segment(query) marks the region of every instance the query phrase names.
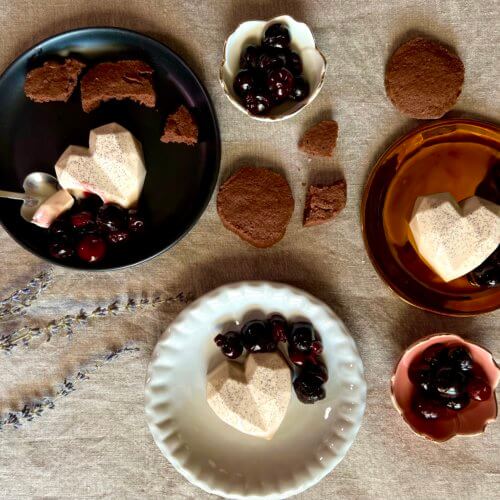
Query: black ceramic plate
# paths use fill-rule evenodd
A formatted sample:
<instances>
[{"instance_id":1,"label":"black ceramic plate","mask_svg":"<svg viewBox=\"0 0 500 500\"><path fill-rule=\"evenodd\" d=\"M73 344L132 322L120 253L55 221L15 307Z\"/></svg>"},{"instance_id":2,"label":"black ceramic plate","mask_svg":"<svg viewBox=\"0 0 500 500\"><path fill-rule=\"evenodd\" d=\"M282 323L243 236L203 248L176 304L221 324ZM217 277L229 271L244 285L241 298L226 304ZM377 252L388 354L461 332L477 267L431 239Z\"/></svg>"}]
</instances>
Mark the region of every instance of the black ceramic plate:
<instances>
[{"instance_id":1,"label":"black ceramic plate","mask_svg":"<svg viewBox=\"0 0 500 500\"><path fill-rule=\"evenodd\" d=\"M110 269L133 265L148 259L169 248L190 230L203 212L211 196L217 180L220 158L220 141L216 117L206 90L185 62L163 44L141 34L126 30L113 28L85 28L60 34L40 43L15 60L0 78L0 189L20 190L25 176L34 171L44 171L54 174L54 164L69 144L87 146L90 129L112 122L117 122L129 130L142 144L147 171L146 181L141 199L141 208L148 219L149 229L141 240L121 251L109 252L105 259L95 265L87 264L77 259L67 262L56 261L48 254L48 232L24 221L19 214L20 202L0 198L0 221L13 238L31 252L55 263L83 269ZM79 86L68 102L38 104L26 99L23 89L26 73L51 58L73 55L90 65L100 62L122 59L140 59L151 65L154 70L153 82L157 96L157 109L151 109L129 101L111 101L103 104L95 111L86 114L81 108ZM195 146L161 143L160 138L167 115L176 110L183 103L192 113L199 127L199 143Z\"/></svg>"}]
</instances>

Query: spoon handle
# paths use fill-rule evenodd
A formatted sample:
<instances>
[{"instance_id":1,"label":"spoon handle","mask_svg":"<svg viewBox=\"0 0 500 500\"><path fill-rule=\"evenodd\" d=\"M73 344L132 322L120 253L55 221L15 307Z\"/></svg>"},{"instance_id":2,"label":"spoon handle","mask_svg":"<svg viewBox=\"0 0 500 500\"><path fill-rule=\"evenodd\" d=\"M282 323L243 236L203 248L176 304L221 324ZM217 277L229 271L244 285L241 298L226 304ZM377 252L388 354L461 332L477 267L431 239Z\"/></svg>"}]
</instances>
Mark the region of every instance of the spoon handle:
<instances>
[{"instance_id":1,"label":"spoon handle","mask_svg":"<svg viewBox=\"0 0 500 500\"><path fill-rule=\"evenodd\" d=\"M26 200L30 198L26 195L27 194L8 191L0 190L0 198L4 198L20 200Z\"/></svg>"}]
</instances>

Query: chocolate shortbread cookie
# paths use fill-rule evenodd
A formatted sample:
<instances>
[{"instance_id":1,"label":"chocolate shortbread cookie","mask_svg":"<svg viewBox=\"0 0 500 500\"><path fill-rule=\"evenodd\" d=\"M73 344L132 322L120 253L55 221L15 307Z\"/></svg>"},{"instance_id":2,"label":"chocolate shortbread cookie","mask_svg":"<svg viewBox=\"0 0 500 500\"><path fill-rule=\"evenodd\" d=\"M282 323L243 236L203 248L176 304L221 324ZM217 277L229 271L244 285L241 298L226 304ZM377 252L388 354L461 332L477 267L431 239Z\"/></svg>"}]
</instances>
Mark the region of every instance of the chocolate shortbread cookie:
<instances>
[{"instance_id":1,"label":"chocolate shortbread cookie","mask_svg":"<svg viewBox=\"0 0 500 500\"><path fill-rule=\"evenodd\" d=\"M181 105L176 112L168 116L161 141L167 143L173 142L174 143L183 143L189 145L193 145L197 143L198 139L198 128L192 116L186 107Z\"/></svg>"},{"instance_id":2,"label":"chocolate shortbread cookie","mask_svg":"<svg viewBox=\"0 0 500 500\"><path fill-rule=\"evenodd\" d=\"M26 77L24 89L25 95L30 99L36 102L41 103L57 101L67 102L77 85L79 76L81 72L86 65L76 59L68 58L62 62L56 61L46 61L42 66L29 71Z\"/></svg>"},{"instance_id":3,"label":"chocolate shortbread cookie","mask_svg":"<svg viewBox=\"0 0 500 500\"><path fill-rule=\"evenodd\" d=\"M338 133L338 125L336 121L332 120L324 120L316 124L305 132L299 143L299 149L311 156L331 157L336 144Z\"/></svg>"},{"instance_id":4,"label":"chocolate shortbread cookie","mask_svg":"<svg viewBox=\"0 0 500 500\"><path fill-rule=\"evenodd\" d=\"M400 46L392 55L387 65L385 75L385 84L387 95L396 108L402 113L413 118L422 119L435 119L441 117L454 106L461 92L464 79L464 66L460 58L440 43L436 41L419 37L411 40Z\"/></svg>"},{"instance_id":5,"label":"chocolate shortbread cookie","mask_svg":"<svg viewBox=\"0 0 500 500\"><path fill-rule=\"evenodd\" d=\"M154 107L156 103L156 95L152 83L153 69L147 64L139 60L124 60L116 62L106 62L98 64L89 70L82 79L81 86L82 107L85 112L89 112L99 107L101 103L113 99L117 100L130 99L147 107Z\"/></svg>"},{"instance_id":6,"label":"chocolate shortbread cookie","mask_svg":"<svg viewBox=\"0 0 500 500\"><path fill-rule=\"evenodd\" d=\"M221 186L217 198L217 207L218 213L224 226L255 247L264 248L272 246L283 238L288 224L293 212L294 202L289 184L283 176L269 169L250 167L243 167L233 175Z\"/></svg>"},{"instance_id":7,"label":"chocolate shortbread cookie","mask_svg":"<svg viewBox=\"0 0 500 500\"><path fill-rule=\"evenodd\" d=\"M327 222L335 217L346 205L346 182L342 179L330 185L313 185L309 186L305 205L303 225L307 227L321 224Z\"/></svg>"}]
</instances>

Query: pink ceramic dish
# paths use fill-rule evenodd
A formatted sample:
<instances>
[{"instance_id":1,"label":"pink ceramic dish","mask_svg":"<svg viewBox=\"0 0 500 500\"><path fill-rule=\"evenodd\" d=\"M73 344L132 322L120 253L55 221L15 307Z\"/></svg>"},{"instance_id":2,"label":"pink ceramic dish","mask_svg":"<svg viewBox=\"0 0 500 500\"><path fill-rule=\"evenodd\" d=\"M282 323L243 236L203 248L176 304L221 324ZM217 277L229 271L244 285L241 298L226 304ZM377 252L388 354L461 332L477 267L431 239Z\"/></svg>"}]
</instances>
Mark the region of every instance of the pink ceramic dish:
<instances>
[{"instance_id":1,"label":"pink ceramic dish","mask_svg":"<svg viewBox=\"0 0 500 500\"><path fill-rule=\"evenodd\" d=\"M457 435L474 435L482 433L488 424L496 419L498 411L495 390L500 380L500 369L489 351L456 335L443 333L429 336L418 341L409 347L402 356L397 366L391 381L391 397L395 407L415 433L428 439L439 442L446 441ZM408 368L415 359L422 354L425 349L436 343L442 343L446 345L459 344L469 349L474 362L482 368L492 390L492 394L488 400L480 402L472 400L468 407L456 413L453 417L439 420L425 420L414 413L412 409L412 401L414 393L414 386L408 376Z\"/></svg>"}]
</instances>

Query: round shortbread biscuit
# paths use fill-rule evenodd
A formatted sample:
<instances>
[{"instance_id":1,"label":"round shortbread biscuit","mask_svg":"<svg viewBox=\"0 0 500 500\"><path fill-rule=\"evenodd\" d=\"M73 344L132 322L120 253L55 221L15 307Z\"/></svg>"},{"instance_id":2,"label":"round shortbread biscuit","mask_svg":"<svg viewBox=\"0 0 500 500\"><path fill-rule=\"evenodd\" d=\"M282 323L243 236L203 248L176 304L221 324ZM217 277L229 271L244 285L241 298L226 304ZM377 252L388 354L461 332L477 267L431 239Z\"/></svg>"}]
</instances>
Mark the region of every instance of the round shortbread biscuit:
<instances>
[{"instance_id":1,"label":"round shortbread biscuit","mask_svg":"<svg viewBox=\"0 0 500 500\"><path fill-rule=\"evenodd\" d=\"M263 248L272 246L283 238L294 208L294 202L289 184L283 176L267 168L243 167L233 175L221 186L217 198L217 207L218 213L225 227L255 247Z\"/></svg>"},{"instance_id":2,"label":"round shortbread biscuit","mask_svg":"<svg viewBox=\"0 0 500 500\"><path fill-rule=\"evenodd\" d=\"M386 67L385 84L387 94L394 106L402 113L413 118L422 119L435 119L441 117L454 106L461 92L464 79L464 66L460 58L439 42L424 38L415 38L400 46L392 55Z\"/></svg>"}]
</instances>

